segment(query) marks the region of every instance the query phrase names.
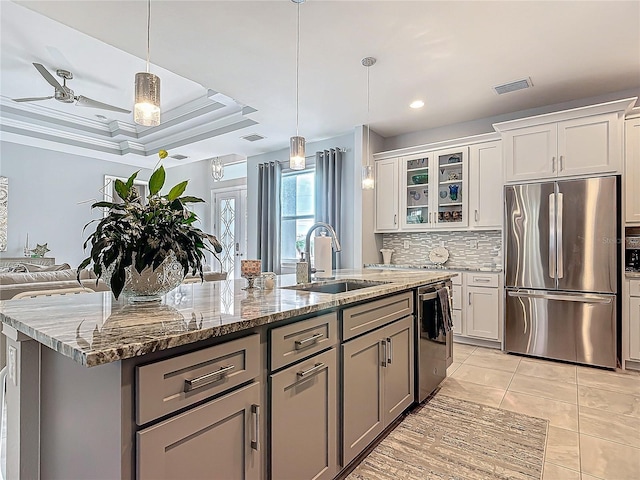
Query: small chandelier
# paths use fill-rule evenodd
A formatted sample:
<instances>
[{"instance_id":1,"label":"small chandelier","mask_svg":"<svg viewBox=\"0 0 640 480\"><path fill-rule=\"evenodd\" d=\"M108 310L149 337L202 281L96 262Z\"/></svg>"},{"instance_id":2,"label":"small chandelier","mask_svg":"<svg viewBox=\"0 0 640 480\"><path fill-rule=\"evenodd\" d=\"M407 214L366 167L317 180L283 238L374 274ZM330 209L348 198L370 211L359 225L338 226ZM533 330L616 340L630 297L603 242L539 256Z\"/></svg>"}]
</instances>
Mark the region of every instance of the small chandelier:
<instances>
[{"instance_id":1,"label":"small chandelier","mask_svg":"<svg viewBox=\"0 0 640 480\"><path fill-rule=\"evenodd\" d=\"M296 135L290 138L290 160L289 167L293 170L303 170L305 167L305 138L299 135L298 129L299 119L299 70L300 36L300 4L306 0L292 0L292 2L297 4L297 26L296 49Z\"/></svg>"},{"instance_id":2,"label":"small chandelier","mask_svg":"<svg viewBox=\"0 0 640 480\"><path fill-rule=\"evenodd\" d=\"M149 72L150 66L150 0L148 0L147 31L147 48L146 71L137 73L135 77L135 93L134 116L134 122L140 125L147 126L156 126L160 124L160 78Z\"/></svg>"},{"instance_id":3,"label":"small chandelier","mask_svg":"<svg viewBox=\"0 0 640 480\"><path fill-rule=\"evenodd\" d=\"M219 181L223 178L224 174L224 166L219 157L216 157L211 160L211 174L214 180L215 181Z\"/></svg>"},{"instance_id":4,"label":"small chandelier","mask_svg":"<svg viewBox=\"0 0 640 480\"><path fill-rule=\"evenodd\" d=\"M361 62L363 66L367 67L367 126L366 131L367 135L366 150L365 156L367 164L362 167L362 190L370 190L374 189L375 184L373 167L370 163L370 127L369 123L370 101L369 71L369 67L373 66L376 62L376 59L372 57L364 57Z\"/></svg>"}]
</instances>

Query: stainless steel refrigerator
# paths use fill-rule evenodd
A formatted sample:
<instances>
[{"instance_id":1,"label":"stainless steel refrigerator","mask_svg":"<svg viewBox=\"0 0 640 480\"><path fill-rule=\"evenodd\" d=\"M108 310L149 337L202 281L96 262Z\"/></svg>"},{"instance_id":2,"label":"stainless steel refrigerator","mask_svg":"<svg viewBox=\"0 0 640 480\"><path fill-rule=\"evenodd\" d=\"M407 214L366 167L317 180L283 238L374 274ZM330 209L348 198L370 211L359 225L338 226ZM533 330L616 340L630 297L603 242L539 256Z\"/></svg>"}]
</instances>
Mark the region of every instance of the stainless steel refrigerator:
<instances>
[{"instance_id":1,"label":"stainless steel refrigerator","mask_svg":"<svg viewBox=\"0 0 640 480\"><path fill-rule=\"evenodd\" d=\"M618 213L618 177L607 177L505 186L505 248L506 262L505 275L506 299L505 350L512 352L605 367L616 367L617 351L617 312L619 232Z\"/></svg>"}]
</instances>

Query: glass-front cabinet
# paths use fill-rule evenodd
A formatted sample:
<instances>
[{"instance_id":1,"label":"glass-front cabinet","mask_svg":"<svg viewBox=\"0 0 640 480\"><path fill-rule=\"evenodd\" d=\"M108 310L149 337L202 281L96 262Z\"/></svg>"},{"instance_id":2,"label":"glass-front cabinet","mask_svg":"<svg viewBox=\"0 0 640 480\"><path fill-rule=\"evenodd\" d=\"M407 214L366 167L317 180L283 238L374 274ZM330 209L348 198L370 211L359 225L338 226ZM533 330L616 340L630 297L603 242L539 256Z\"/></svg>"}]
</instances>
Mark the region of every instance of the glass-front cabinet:
<instances>
[{"instance_id":1,"label":"glass-front cabinet","mask_svg":"<svg viewBox=\"0 0 640 480\"><path fill-rule=\"evenodd\" d=\"M400 162L401 173L400 178L402 182L400 214L401 218L401 230L425 230L437 228L447 228L464 227L468 226L467 209L469 204L466 200L468 187L468 147L438 151L401 157Z\"/></svg>"}]
</instances>

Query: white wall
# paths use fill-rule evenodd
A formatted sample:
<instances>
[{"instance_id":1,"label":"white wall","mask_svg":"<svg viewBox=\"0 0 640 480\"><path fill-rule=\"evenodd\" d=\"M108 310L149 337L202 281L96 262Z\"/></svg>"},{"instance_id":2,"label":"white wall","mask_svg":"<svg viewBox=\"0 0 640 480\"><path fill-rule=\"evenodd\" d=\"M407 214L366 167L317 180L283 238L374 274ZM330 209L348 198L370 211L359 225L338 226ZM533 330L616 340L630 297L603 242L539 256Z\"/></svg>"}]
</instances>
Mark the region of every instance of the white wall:
<instances>
[{"instance_id":1,"label":"white wall","mask_svg":"<svg viewBox=\"0 0 640 480\"><path fill-rule=\"evenodd\" d=\"M361 160L358 155L357 160L354 153L354 134L349 134L321 141L306 144L306 155L312 155L317 151L338 147L347 149L343 157L343 168L342 219L340 238L342 249L340 260L341 268L353 268L355 260L355 244L356 240L355 230L362 228L359 219L360 212L355 212L354 207L356 191L354 187L356 174L359 182ZM248 239L248 258L257 258L258 221L257 216L258 164L270 161L288 162L289 154L289 148L247 158L247 205L248 223L247 227Z\"/></svg>"},{"instance_id":2,"label":"white wall","mask_svg":"<svg viewBox=\"0 0 640 480\"><path fill-rule=\"evenodd\" d=\"M490 117L467 122L418 131L391 137L385 138L381 150L372 150L376 153L380 151L386 151L475 135L494 132L493 124L505 121L585 106L631 97L640 97L640 89L631 89L593 97L585 98L567 102ZM518 95L519 92L513 92L505 95Z\"/></svg>"},{"instance_id":3,"label":"white wall","mask_svg":"<svg viewBox=\"0 0 640 480\"><path fill-rule=\"evenodd\" d=\"M100 216L102 212L89 208L94 201L103 199L104 174L128 178L137 169L131 166L109 162L85 156L74 155L6 142L0 142L0 174L9 178L8 216L8 249L0 254L8 258L22 256L27 232L32 248L37 244L47 243L50 251L47 256L55 257L57 263L68 263L73 267L77 266L88 253L82 250L82 244L94 228L90 227L83 233L84 224ZM141 170L138 179L149 180L150 170Z\"/></svg>"}]
</instances>

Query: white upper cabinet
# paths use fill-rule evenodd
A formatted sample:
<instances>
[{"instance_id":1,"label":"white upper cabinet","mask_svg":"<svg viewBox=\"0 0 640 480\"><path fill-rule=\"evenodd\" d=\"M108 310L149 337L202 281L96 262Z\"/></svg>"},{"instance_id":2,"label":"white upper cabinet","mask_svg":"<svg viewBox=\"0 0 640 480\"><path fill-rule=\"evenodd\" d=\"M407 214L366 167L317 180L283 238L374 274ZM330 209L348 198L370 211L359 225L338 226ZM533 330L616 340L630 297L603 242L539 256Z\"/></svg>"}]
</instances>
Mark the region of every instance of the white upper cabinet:
<instances>
[{"instance_id":1,"label":"white upper cabinet","mask_svg":"<svg viewBox=\"0 0 640 480\"><path fill-rule=\"evenodd\" d=\"M613 102L495 124L494 128L502 134L506 182L517 182L610 173L622 173L623 121L624 112L634 103L636 99L626 99Z\"/></svg>"},{"instance_id":2,"label":"white upper cabinet","mask_svg":"<svg viewBox=\"0 0 640 480\"><path fill-rule=\"evenodd\" d=\"M503 208L502 204L503 178L502 147L501 141L495 141L470 146L469 163L469 226L475 229L500 229L502 225L502 216Z\"/></svg>"},{"instance_id":3,"label":"white upper cabinet","mask_svg":"<svg viewBox=\"0 0 640 480\"><path fill-rule=\"evenodd\" d=\"M506 177L508 181L516 181L546 178L555 176L555 163L557 136L557 130L555 124L547 124L505 132L503 137L506 168Z\"/></svg>"},{"instance_id":4,"label":"white upper cabinet","mask_svg":"<svg viewBox=\"0 0 640 480\"><path fill-rule=\"evenodd\" d=\"M625 157L625 192L626 214L625 219L627 223L640 223L640 116L626 120Z\"/></svg>"},{"instance_id":5,"label":"white upper cabinet","mask_svg":"<svg viewBox=\"0 0 640 480\"><path fill-rule=\"evenodd\" d=\"M399 198L398 193L399 184L398 173L398 159L393 158L382 160L375 162L375 232L392 232L399 230L399 213L398 202Z\"/></svg>"},{"instance_id":6,"label":"white upper cabinet","mask_svg":"<svg viewBox=\"0 0 640 480\"><path fill-rule=\"evenodd\" d=\"M405 231L417 230L444 229L468 226L467 210L468 206L468 146L402 157L400 161L400 197L401 229Z\"/></svg>"}]
</instances>

